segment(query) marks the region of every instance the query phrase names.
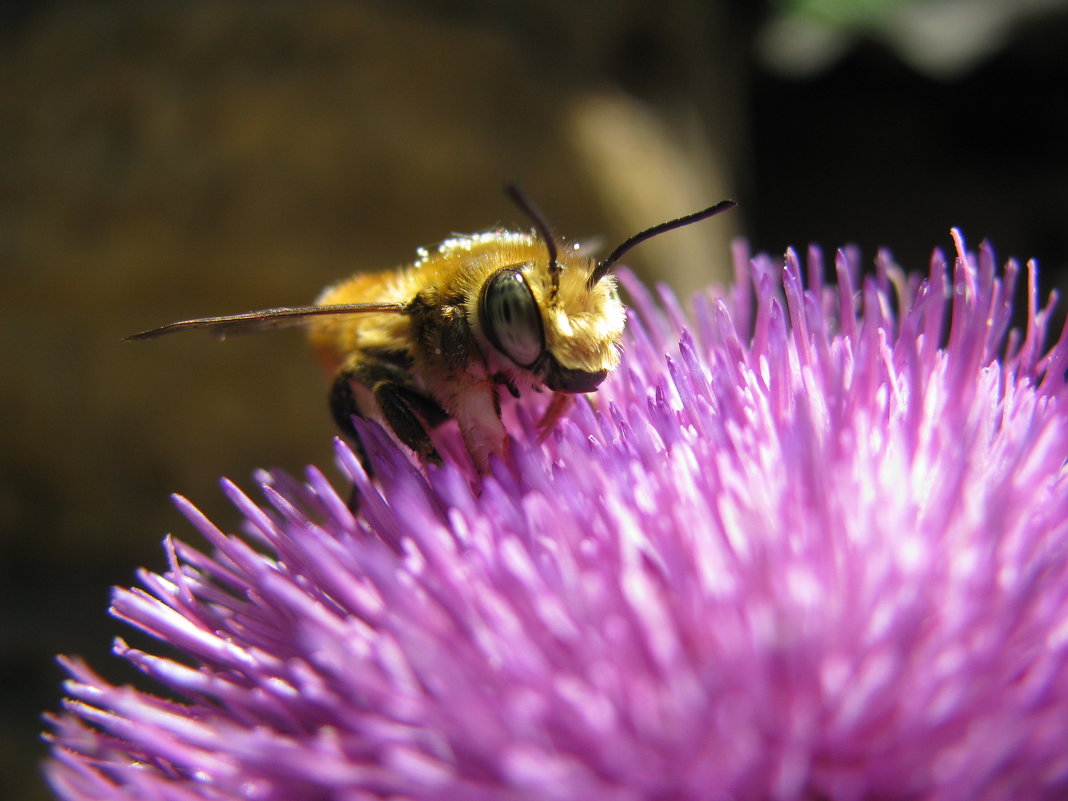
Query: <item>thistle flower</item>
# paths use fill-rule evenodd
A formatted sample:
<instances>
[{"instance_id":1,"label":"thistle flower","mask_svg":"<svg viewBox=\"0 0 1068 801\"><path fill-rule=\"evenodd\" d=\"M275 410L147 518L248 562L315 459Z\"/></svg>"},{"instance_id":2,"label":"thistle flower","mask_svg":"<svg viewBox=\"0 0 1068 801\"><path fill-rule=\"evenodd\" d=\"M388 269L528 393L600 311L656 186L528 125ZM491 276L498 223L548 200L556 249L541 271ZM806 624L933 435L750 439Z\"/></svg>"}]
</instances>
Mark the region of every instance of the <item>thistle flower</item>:
<instances>
[{"instance_id":1,"label":"thistle flower","mask_svg":"<svg viewBox=\"0 0 1068 801\"><path fill-rule=\"evenodd\" d=\"M787 254L783 265L736 250L738 284L725 295L699 295L688 318L668 291L656 302L632 279L633 310L623 366L542 445L536 444L535 410L517 404L509 459L481 478L464 466L457 437L444 467L419 470L379 428L362 427L377 471L372 483L343 443L337 456L363 499L356 517L315 468L304 481L262 474L260 506L228 482L223 489L246 518L244 536L223 534L183 498L176 501L213 550L166 539L167 573L140 572L140 588L115 591L113 614L178 650L180 658L157 656L118 642L114 650L162 686L164 695L110 684L77 659L69 659L66 712L53 719L51 784L63 799L345 799L578 800L721 799L1048 799L1068 794L1068 334L1044 351L1051 305L1038 309L1035 266L1027 264L1027 324L1009 332L1017 263L998 271L988 245L970 255L958 233L952 266L936 251L927 278L904 273L881 252L874 276L861 280L858 254L846 249L835 256L836 286L824 286L821 254Z\"/></svg>"}]
</instances>

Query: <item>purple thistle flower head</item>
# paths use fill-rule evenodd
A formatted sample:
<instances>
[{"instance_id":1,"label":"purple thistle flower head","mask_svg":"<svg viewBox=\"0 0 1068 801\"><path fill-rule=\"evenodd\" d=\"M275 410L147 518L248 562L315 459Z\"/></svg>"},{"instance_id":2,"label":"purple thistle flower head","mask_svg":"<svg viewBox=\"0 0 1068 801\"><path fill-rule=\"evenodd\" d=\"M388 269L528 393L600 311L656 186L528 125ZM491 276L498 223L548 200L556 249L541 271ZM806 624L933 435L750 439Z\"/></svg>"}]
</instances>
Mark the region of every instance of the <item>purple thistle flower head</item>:
<instances>
[{"instance_id":1,"label":"purple thistle flower head","mask_svg":"<svg viewBox=\"0 0 1068 801\"><path fill-rule=\"evenodd\" d=\"M115 591L113 614L179 650L181 658L157 656L117 642L116 651L165 688L162 694L111 685L80 661L69 658L66 711L53 719L50 781L63 799L235 799L273 801L396 799L677 801L725 799L1054 799L1068 791L1068 335L1044 349L1051 305L1038 309L1035 266L1026 266L1027 324L1009 331L1017 264L998 270L989 246L969 255L957 233L954 262L935 252L927 278L902 272L883 252L872 277L861 280L856 252L837 253L834 285L824 285L821 255L787 253L784 265L737 249L738 284L725 295L698 295L689 317L667 291L655 302L634 279L626 282L634 300L624 364L540 446L534 408L515 404L509 461L480 478L456 458L421 472L380 428L362 427L378 476L372 483L344 444L337 455L362 497L355 517L316 469L303 481L263 474L261 506L228 482L223 488L246 518L244 535L225 535L181 497L177 503L211 546L210 553L168 538L168 572L140 574L140 588ZM463 447L446 431L446 452Z\"/></svg>"}]
</instances>

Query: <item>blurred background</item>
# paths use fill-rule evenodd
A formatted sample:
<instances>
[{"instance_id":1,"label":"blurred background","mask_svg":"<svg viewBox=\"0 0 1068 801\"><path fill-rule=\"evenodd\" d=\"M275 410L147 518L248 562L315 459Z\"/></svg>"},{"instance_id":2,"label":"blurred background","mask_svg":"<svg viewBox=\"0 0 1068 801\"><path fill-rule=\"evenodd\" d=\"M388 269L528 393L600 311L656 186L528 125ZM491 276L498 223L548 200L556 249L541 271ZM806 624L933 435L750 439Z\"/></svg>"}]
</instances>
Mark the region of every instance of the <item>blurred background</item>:
<instances>
[{"instance_id":1,"label":"blurred background","mask_svg":"<svg viewBox=\"0 0 1068 801\"><path fill-rule=\"evenodd\" d=\"M734 196L738 211L644 245L626 259L644 275L686 291L727 278L729 237L745 234L756 248L780 254L786 246L859 244L869 258L885 244L905 267L925 269L932 245L950 248L949 227L960 225L972 246L987 236L1001 257L1039 258L1045 292L1064 282L1068 249L1068 7L1062 0L797 0L777 3L718 0L481 2L204 1L67 3L8 0L0 10L0 693L0 799L48 798L39 776L41 711L57 709L60 691L55 652L81 654L112 679L129 675L107 649L124 628L105 614L111 584L130 584L139 565L163 569L162 535L194 536L167 500L170 491L186 494L226 528L236 520L215 487L223 474L250 488L254 468L332 465L326 387L300 336L290 332L218 342L193 335L133 345L122 337L175 319L311 301L322 287L352 272L397 266L451 233L528 224L500 193L504 180L518 179L562 234L613 243L640 228Z\"/></svg>"}]
</instances>

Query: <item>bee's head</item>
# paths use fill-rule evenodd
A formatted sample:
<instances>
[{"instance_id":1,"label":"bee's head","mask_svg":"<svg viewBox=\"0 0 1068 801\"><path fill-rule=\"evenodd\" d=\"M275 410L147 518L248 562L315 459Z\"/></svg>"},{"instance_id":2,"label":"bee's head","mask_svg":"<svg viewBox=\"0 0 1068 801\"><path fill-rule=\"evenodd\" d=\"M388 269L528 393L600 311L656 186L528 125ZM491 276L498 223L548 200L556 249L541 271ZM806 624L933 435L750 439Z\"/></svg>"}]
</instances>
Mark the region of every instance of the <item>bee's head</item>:
<instances>
[{"instance_id":1,"label":"bee's head","mask_svg":"<svg viewBox=\"0 0 1068 801\"><path fill-rule=\"evenodd\" d=\"M530 372L537 381L553 391L588 392L597 388L609 371L617 366L626 313L617 293L614 278L609 278L588 291L585 285L589 270L589 259L573 256L561 265L555 282L546 270L535 264L523 264L501 269L485 283L480 297L479 314L483 330L493 346L519 367Z\"/></svg>"},{"instance_id":2,"label":"bee's head","mask_svg":"<svg viewBox=\"0 0 1068 801\"><path fill-rule=\"evenodd\" d=\"M616 262L635 245L655 235L708 217L736 205L730 200L696 213L649 228L627 239L602 260L593 260L571 249L559 254L556 240L546 220L513 183L505 188L509 196L531 219L547 250L547 263L517 265L499 270L484 283L479 300L479 315L484 333L494 347L519 367L530 372L551 391L580 393L595 390L618 362L626 312L618 296L615 278L609 273Z\"/></svg>"}]
</instances>

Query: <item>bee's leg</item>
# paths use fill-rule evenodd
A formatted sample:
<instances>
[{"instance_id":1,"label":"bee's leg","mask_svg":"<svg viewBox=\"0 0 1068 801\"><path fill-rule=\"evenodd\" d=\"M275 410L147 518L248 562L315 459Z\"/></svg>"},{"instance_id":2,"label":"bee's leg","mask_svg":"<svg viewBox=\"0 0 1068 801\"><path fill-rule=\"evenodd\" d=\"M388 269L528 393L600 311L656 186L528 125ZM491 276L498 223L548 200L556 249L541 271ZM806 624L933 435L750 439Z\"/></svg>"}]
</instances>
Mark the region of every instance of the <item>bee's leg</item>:
<instances>
[{"instance_id":1,"label":"bee's leg","mask_svg":"<svg viewBox=\"0 0 1068 801\"><path fill-rule=\"evenodd\" d=\"M501 410L495 384L490 380L467 385L456 394L452 411L459 425L464 442L477 470L484 474L488 472L490 454L506 459L507 437L501 418Z\"/></svg>"},{"instance_id":2,"label":"bee's leg","mask_svg":"<svg viewBox=\"0 0 1068 801\"><path fill-rule=\"evenodd\" d=\"M427 461L440 465L442 461L430 438L427 427L415 410L421 405L415 398L422 398L402 385L388 382L381 382L374 387L374 396L385 421L397 438Z\"/></svg>"},{"instance_id":3,"label":"bee's leg","mask_svg":"<svg viewBox=\"0 0 1068 801\"><path fill-rule=\"evenodd\" d=\"M520 391L510 377L502 371L495 374L491 377L494 384L504 386L512 397L518 399L521 395Z\"/></svg>"},{"instance_id":4,"label":"bee's leg","mask_svg":"<svg viewBox=\"0 0 1068 801\"><path fill-rule=\"evenodd\" d=\"M564 416L574 403L575 395L561 392L556 392L553 396L537 426L539 444L544 442L552 432L559 420Z\"/></svg>"},{"instance_id":5,"label":"bee's leg","mask_svg":"<svg viewBox=\"0 0 1068 801\"><path fill-rule=\"evenodd\" d=\"M352 424L352 415L367 417L360 407L356 387L361 386L369 390L374 400L377 414L398 439L426 460L439 464L441 460L429 437L428 428L436 427L448 419L447 413L431 398L411 387L409 371L404 367L388 361L355 360L339 371L335 379L330 398L332 413L339 427L356 444L361 462L370 474L370 467L366 453Z\"/></svg>"},{"instance_id":6,"label":"bee's leg","mask_svg":"<svg viewBox=\"0 0 1068 801\"><path fill-rule=\"evenodd\" d=\"M338 371L330 390L329 401L331 414L338 428L351 443L360 462L368 476L373 476L373 471L364 446L352 422L353 416L363 418L352 384L355 368L347 367Z\"/></svg>"}]
</instances>

